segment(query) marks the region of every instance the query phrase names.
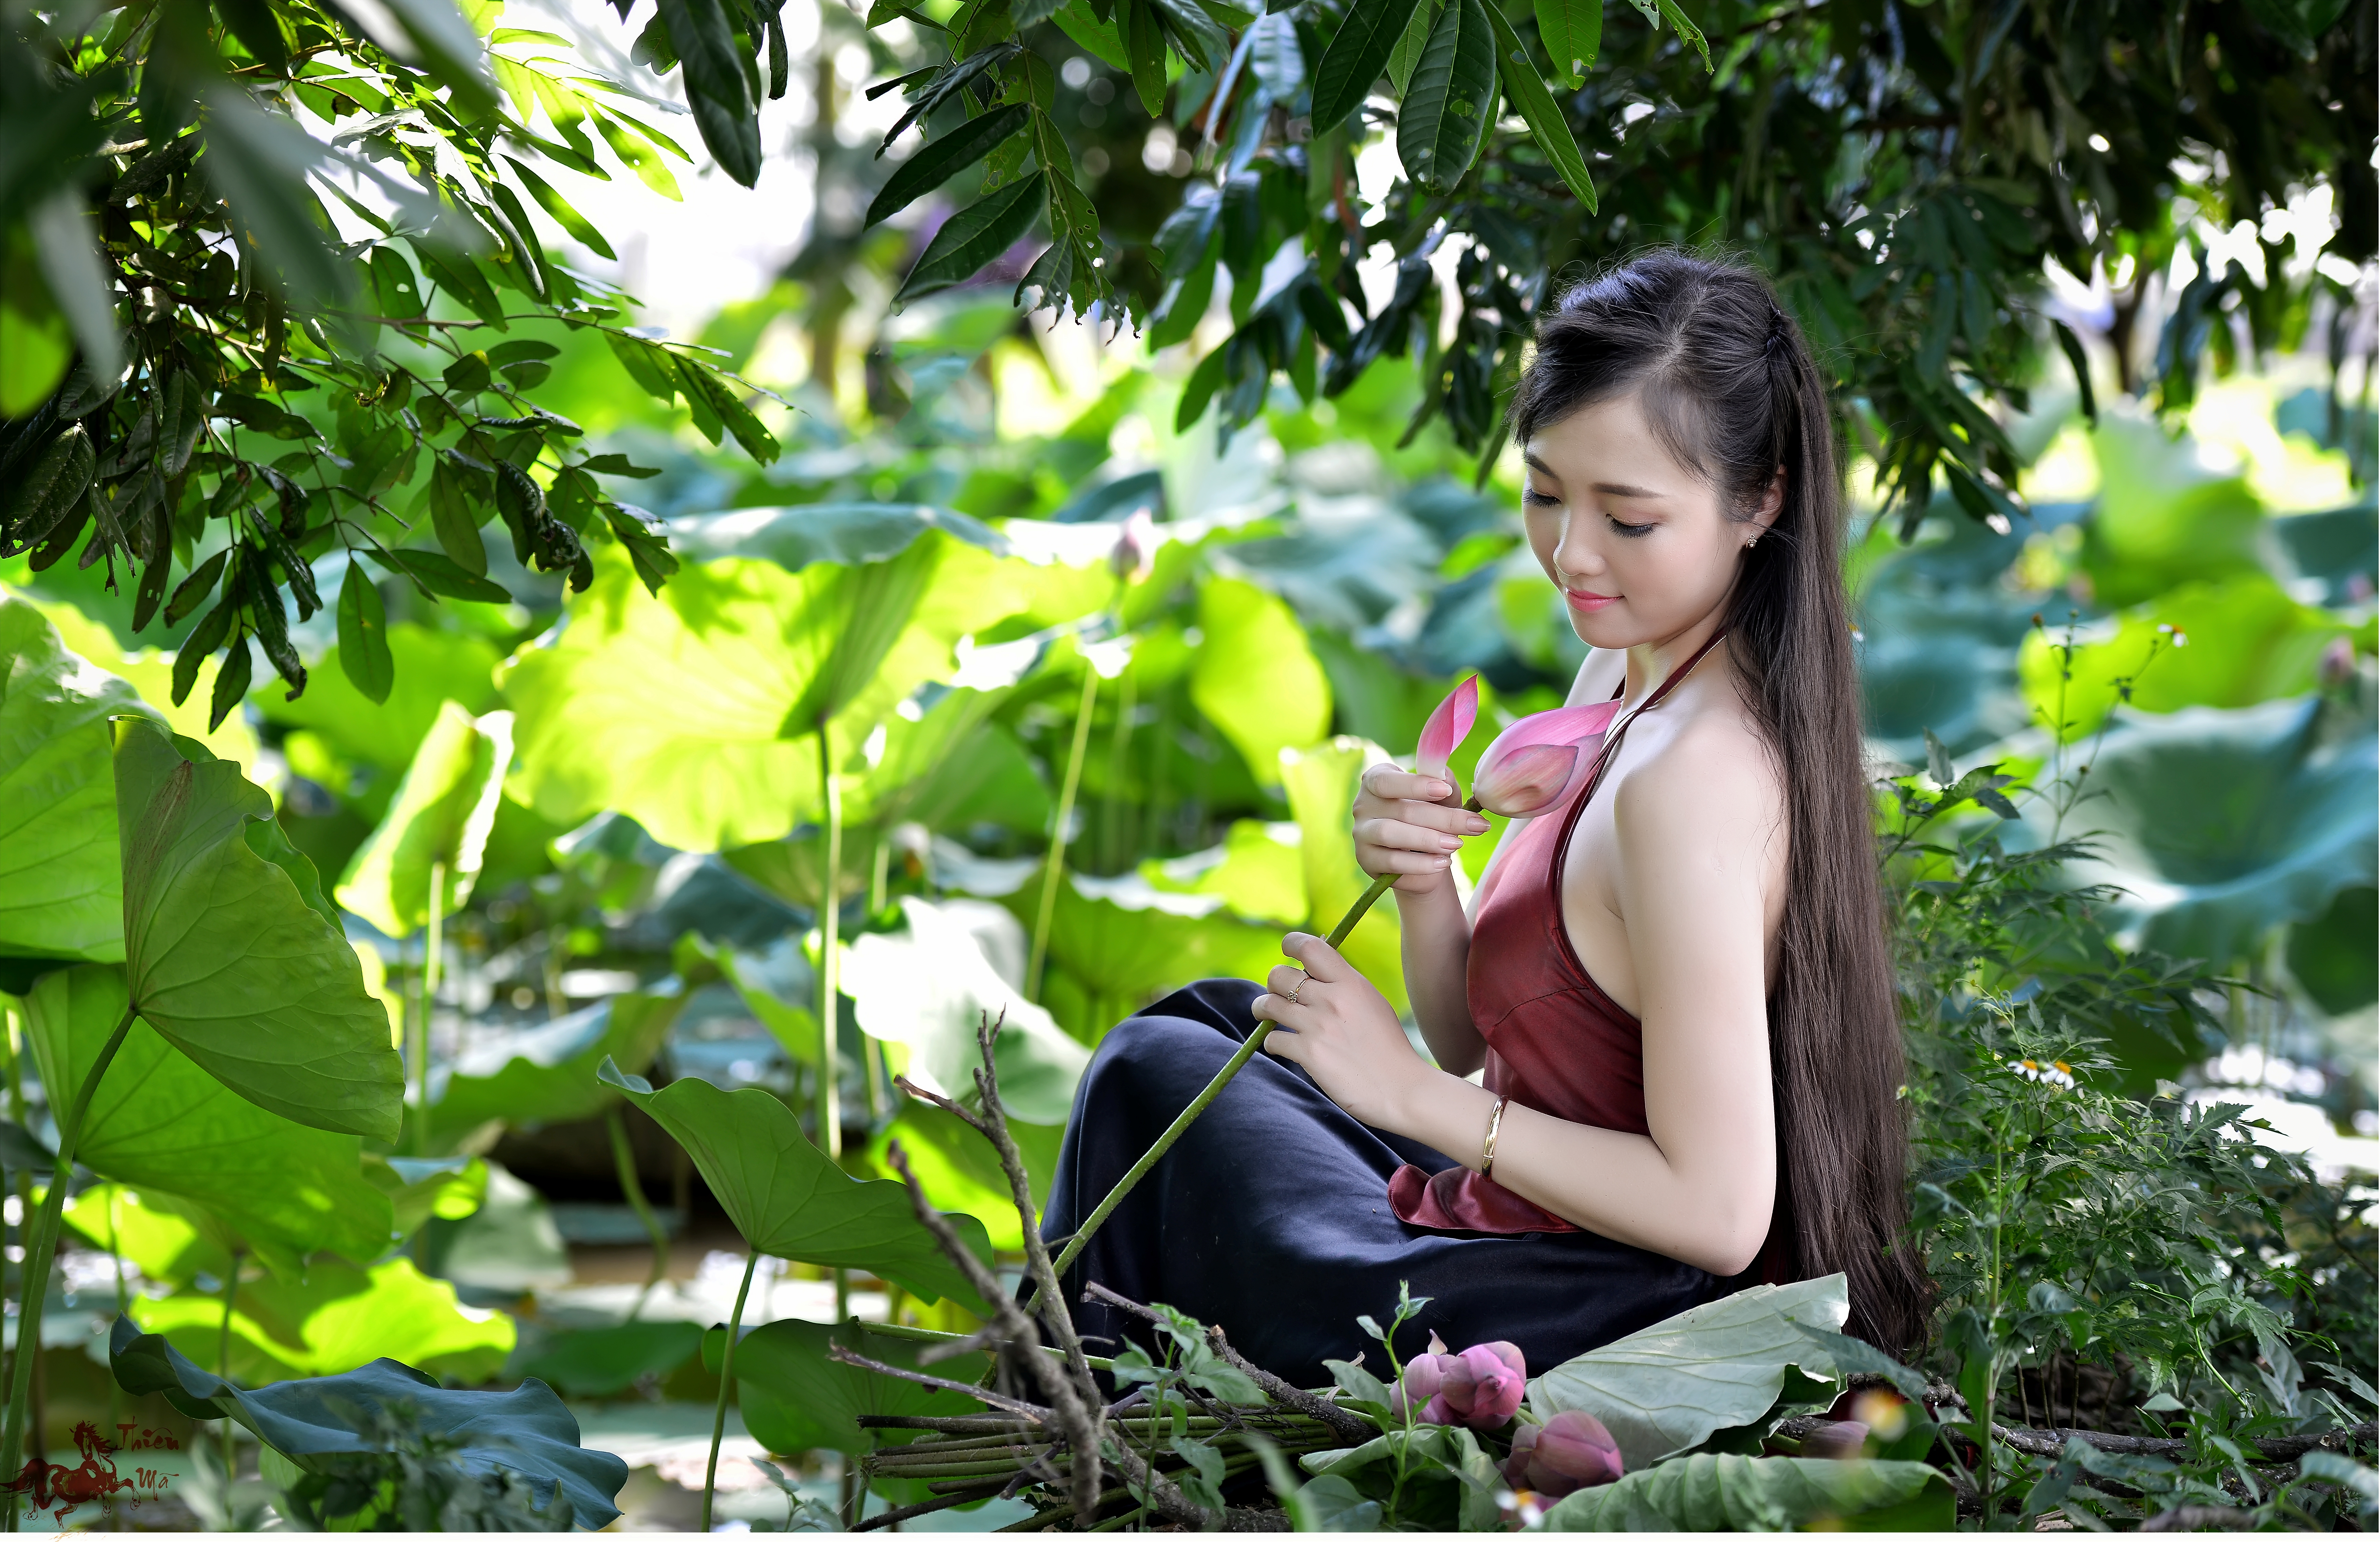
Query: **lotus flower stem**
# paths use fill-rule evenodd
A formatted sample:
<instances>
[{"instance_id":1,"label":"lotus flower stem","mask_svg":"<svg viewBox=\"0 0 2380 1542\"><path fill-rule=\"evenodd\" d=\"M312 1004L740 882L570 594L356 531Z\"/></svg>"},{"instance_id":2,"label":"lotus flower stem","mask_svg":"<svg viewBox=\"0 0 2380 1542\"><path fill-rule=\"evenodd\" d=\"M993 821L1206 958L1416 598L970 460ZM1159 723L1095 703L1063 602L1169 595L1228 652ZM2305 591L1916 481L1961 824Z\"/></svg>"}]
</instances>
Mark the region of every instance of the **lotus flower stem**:
<instances>
[{"instance_id":1,"label":"lotus flower stem","mask_svg":"<svg viewBox=\"0 0 2380 1542\"><path fill-rule=\"evenodd\" d=\"M243 1250L234 1249L230 1257L230 1266L225 1286L224 1306L220 1323L217 1362L217 1376L228 1379L232 1330ZM237 1455L233 1443L232 1420L225 1418L221 1428L221 1455L227 1484L237 1476Z\"/></svg>"},{"instance_id":2,"label":"lotus flower stem","mask_svg":"<svg viewBox=\"0 0 2380 1542\"><path fill-rule=\"evenodd\" d=\"M33 1370L40 1357L41 1323L55 1250L82 1124L98 1086L138 1017L138 1003L128 1002L124 1014L94 1061L59 1129L57 1161L38 1219L26 1240L21 1277L22 1292L5 1429L0 1431L0 1473L17 1473L24 1451ZM11 1494L5 1515L15 1530L19 1495Z\"/></svg>"},{"instance_id":3,"label":"lotus flower stem","mask_svg":"<svg viewBox=\"0 0 2380 1542\"><path fill-rule=\"evenodd\" d=\"M637 1170L634 1154L619 1104L615 1103L605 1114L618 1177L625 1197L644 1228L651 1243L654 1257L648 1279L627 1315L626 1321L636 1321L645 1303L665 1276L668 1260L668 1236L645 1196Z\"/></svg>"},{"instance_id":4,"label":"lotus flower stem","mask_svg":"<svg viewBox=\"0 0 2380 1542\"><path fill-rule=\"evenodd\" d=\"M1128 1170L1079 1227L1053 1263L1053 1273L1062 1278L1090 1239L1119 1205L1262 1047L1273 1026L1269 1021L1257 1023L1233 1055L1174 1120L1144 1156ZM1342 944L1359 920L1394 882L1395 874L1377 876L1326 939L1326 944L1335 950ZM1041 1305L1038 1292L1027 1314L1037 1314Z\"/></svg>"},{"instance_id":5,"label":"lotus flower stem","mask_svg":"<svg viewBox=\"0 0 2380 1542\"><path fill-rule=\"evenodd\" d=\"M1026 993L1031 1000L1039 1000L1047 951L1082 768L1086 755L1099 679L1099 673L1086 659L1084 689L1075 724L1070 752L1061 793L1037 915L1026 974Z\"/></svg>"},{"instance_id":6,"label":"lotus flower stem","mask_svg":"<svg viewBox=\"0 0 2380 1542\"><path fill-rule=\"evenodd\" d=\"M819 970L820 1047L818 1070L816 1135L819 1147L831 1159L837 1156L840 1143L839 1090L836 1061L839 1043L839 929L842 814L840 790L830 747L829 725L821 721L817 734L826 820L826 858L820 907L821 947Z\"/></svg>"},{"instance_id":7,"label":"lotus flower stem","mask_svg":"<svg viewBox=\"0 0 2380 1542\"><path fill-rule=\"evenodd\" d=\"M750 1251L729 1323L722 1356L720 1390L715 1400L713 1429L711 1433L700 1512L700 1532L710 1532L719 1452L722 1440L727 1398L734 1382L733 1366L744 1308L760 1254L756 1247Z\"/></svg>"}]
</instances>

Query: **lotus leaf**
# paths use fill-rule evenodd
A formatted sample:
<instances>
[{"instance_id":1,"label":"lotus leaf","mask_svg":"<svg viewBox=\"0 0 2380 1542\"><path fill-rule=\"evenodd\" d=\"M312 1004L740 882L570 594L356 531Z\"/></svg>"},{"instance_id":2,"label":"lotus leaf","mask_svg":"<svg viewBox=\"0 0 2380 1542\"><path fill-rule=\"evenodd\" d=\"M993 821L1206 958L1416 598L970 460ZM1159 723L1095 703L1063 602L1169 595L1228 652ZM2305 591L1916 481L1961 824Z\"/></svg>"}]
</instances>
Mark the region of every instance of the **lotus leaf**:
<instances>
[{"instance_id":1,"label":"lotus leaf","mask_svg":"<svg viewBox=\"0 0 2380 1542\"><path fill-rule=\"evenodd\" d=\"M647 1377L663 1377L694 1356L700 1348L704 1330L696 1323L680 1321L632 1321L610 1327L573 1330L554 1333L530 1353L519 1357L507 1374L540 1378L572 1397L604 1399L628 1390ZM771 1450L801 1449L771 1445Z\"/></svg>"},{"instance_id":2,"label":"lotus leaf","mask_svg":"<svg viewBox=\"0 0 2380 1542\"><path fill-rule=\"evenodd\" d=\"M397 1256L367 1269L335 1259L316 1258L302 1279L243 1279L232 1302L230 1373L250 1384L346 1372L401 1350L431 1373L468 1382L482 1382L498 1374L515 1346L517 1329L509 1314L459 1305L453 1284L423 1276L409 1258ZM143 1332L164 1335L187 1353L213 1359L221 1342L225 1305L220 1286L209 1292L188 1288L160 1299L140 1301L131 1309Z\"/></svg>"},{"instance_id":3,"label":"lotus leaf","mask_svg":"<svg viewBox=\"0 0 2380 1542\"><path fill-rule=\"evenodd\" d=\"M500 703L493 676L501 656L488 640L467 632L433 630L401 621L388 627L388 642L395 666L394 686L386 703L375 703L356 689L337 662L335 646L310 674L307 692L296 701L284 701L277 693L258 692L256 705L267 720L315 733L337 754L395 774L406 771L450 698L468 714L485 713Z\"/></svg>"},{"instance_id":4,"label":"lotus leaf","mask_svg":"<svg viewBox=\"0 0 2380 1542\"><path fill-rule=\"evenodd\" d=\"M1212 578L1199 593L1199 625L1204 635L1192 671L1191 696L1199 710L1226 736L1260 784L1277 784L1281 775L1279 751L1314 744L1329 735L1332 704L1329 682L1294 615L1281 600L1244 581Z\"/></svg>"},{"instance_id":5,"label":"lotus leaf","mask_svg":"<svg viewBox=\"0 0 2380 1542\"><path fill-rule=\"evenodd\" d=\"M127 977L144 1021L223 1084L269 1111L320 1128L392 1140L400 1128L401 1071L384 1008L365 990L358 959L321 892L310 863L286 845L266 794L190 740L172 740L146 719L121 720L115 745L116 797L123 855Z\"/></svg>"},{"instance_id":6,"label":"lotus leaf","mask_svg":"<svg viewBox=\"0 0 2380 1542\"><path fill-rule=\"evenodd\" d=\"M443 1148L492 1123L521 1126L565 1123L593 1116L613 1104L615 1095L597 1079L597 1069L608 1060L642 1071L657 1052L687 1000L683 991L666 995L627 990L540 1026L518 1030L477 1030L462 1054L431 1068L431 1145Z\"/></svg>"},{"instance_id":7,"label":"lotus leaf","mask_svg":"<svg viewBox=\"0 0 2380 1542\"><path fill-rule=\"evenodd\" d=\"M856 1452L916 1438L912 1432L863 1430L855 1423L857 1414L953 1415L981 1413L981 1405L960 1394L924 1388L827 1359L828 1350L835 1342L883 1363L915 1367L917 1344L868 1332L862 1324L828 1325L795 1319L782 1319L747 1331L736 1345L735 1367L740 1408L747 1429L772 1451L820 1449ZM958 1380L971 1380L984 1369L984 1356L971 1354L935 1365L933 1374ZM724 1329L714 1329L704 1342L706 1366L716 1371L724 1342Z\"/></svg>"},{"instance_id":8,"label":"lotus leaf","mask_svg":"<svg viewBox=\"0 0 2380 1542\"><path fill-rule=\"evenodd\" d=\"M2079 865L2080 876L2114 882L2128 892L2119 905L2140 928L2143 943L2172 955L2227 962L2254 950L2274 926L2322 917L2340 891L2373 885L2380 825L2380 757L2369 719L2330 724L2323 698L2310 697L2232 710L2193 708L2127 723L2110 733L2094 759L2091 783L2107 795L2086 805L2079 819L2102 829L2097 859Z\"/></svg>"},{"instance_id":9,"label":"lotus leaf","mask_svg":"<svg viewBox=\"0 0 2380 1542\"><path fill-rule=\"evenodd\" d=\"M713 1194L752 1248L776 1257L826 1267L860 1269L898 1283L929 1302L947 1295L976 1310L984 1306L913 1214L908 1195L898 1183L850 1179L809 1141L791 1110L765 1090L747 1087L730 1093L699 1079L682 1078L657 1091L641 1077L626 1075L607 1061L600 1075L663 1127L686 1149ZM948 1218L979 1257L990 1263L990 1246L980 1222L961 1212Z\"/></svg>"},{"instance_id":10,"label":"lotus leaf","mask_svg":"<svg viewBox=\"0 0 2380 1542\"><path fill-rule=\"evenodd\" d=\"M358 1139L297 1123L237 1096L145 1024L136 1023L92 1097L75 1156L79 1163L103 1176L201 1206L267 1258L287 1268L320 1247L360 1262L385 1253L393 1236L390 1200L360 1174ZM78 1087L124 1012L127 996L122 968L85 965L45 976L24 1001L29 1042L46 1086ZM380 1044L387 1044L386 1017L366 998L376 1018Z\"/></svg>"},{"instance_id":11,"label":"lotus leaf","mask_svg":"<svg viewBox=\"0 0 2380 1542\"><path fill-rule=\"evenodd\" d=\"M64 1220L94 1247L111 1253L134 1267L148 1280L176 1286L191 1284L202 1274L219 1281L229 1277L234 1260L222 1226L199 1207L160 1191L145 1191L122 1184L103 1181L70 1197L63 1212Z\"/></svg>"},{"instance_id":12,"label":"lotus leaf","mask_svg":"<svg viewBox=\"0 0 2380 1542\"><path fill-rule=\"evenodd\" d=\"M401 1404L410 1406L422 1427L460 1442L454 1458L469 1469L516 1471L532 1484L541 1504L559 1492L568 1499L577 1524L600 1529L620 1514L613 1500L627 1476L626 1465L610 1453L581 1448L577 1422L547 1386L533 1380L509 1391L453 1391L406 1365L386 1358L344 1375L297 1380L251 1391L200 1368L160 1335L141 1333L129 1318L118 1317L111 1341L111 1364L120 1386L136 1395L161 1391L178 1410L195 1418L235 1417L273 1451L310 1471L325 1467L322 1458L371 1450L365 1434L376 1415Z\"/></svg>"},{"instance_id":13,"label":"lotus leaf","mask_svg":"<svg viewBox=\"0 0 2380 1542\"><path fill-rule=\"evenodd\" d=\"M1063 1124L1089 1056L1087 1050L1059 1029L1050 1014L999 974L962 912L908 895L899 902L909 925L905 933L868 933L852 942L842 976L843 989L853 998L857 1024L875 1038L908 1045L911 1074L948 1096L974 1098L972 1073L979 1063L978 1021L987 1015L1002 1026L994 1049L1002 1104L1018 1118L1035 1123Z\"/></svg>"},{"instance_id":14,"label":"lotus leaf","mask_svg":"<svg viewBox=\"0 0 2380 1542\"><path fill-rule=\"evenodd\" d=\"M1546 1531L1721 1531L1830 1529L1863 1531L1948 1531L1953 1526L1955 1500L1941 1473L1921 1462L1767 1457L1703 1453L1631 1472L1613 1483L1580 1490L1557 1503L1541 1522Z\"/></svg>"},{"instance_id":15,"label":"lotus leaf","mask_svg":"<svg viewBox=\"0 0 2380 1542\"><path fill-rule=\"evenodd\" d=\"M1021 1223L1005 1173L992 1147L980 1134L952 1114L925 1103L911 1102L872 1139L865 1154L868 1166L886 1178L898 1176L889 1163L889 1147L896 1138L901 1144L912 1172L937 1208L966 1211L984 1223L993 1246L1002 1252L1019 1252L1024 1245ZM1009 1128L1026 1160L1029 1184L1038 1206L1046 1199L1064 1131L1062 1124L1037 1124L1012 1118Z\"/></svg>"},{"instance_id":16,"label":"lotus leaf","mask_svg":"<svg viewBox=\"0 0 2380 1542\"><path fill-rule=\"evenodd\" d=\"M511 712L492 712L476 721L455 701L441 704L440 712L409 765L384 820L352 858L335 893L340 905L392 937L406 937L426 923L431 907L431 873L443 872L435 909L451 916L468 901L481 868L511 756Z\"/></svg>"},{"instance_id":17,"label":"lotus leaf","mask_svg":"<svg viewBox=\"0 0 2380 1542\"><path fill-rule=\"evenodd\" d=\"M121 870L107 720L114 715L151 712L132 687L67 650L39 610L23 601L0 597L0 970L12 959L122 961ZM0 980L0 989L22 990L36 967L29 962Z\"/></svg>"},{"instance_id":18,"label":"lotus leaf","mask_svg":"<svg viewBox=\"0 0 2380 1542\"><path fill-rule=\"evenodd\" d=\"M1608 1426L1632 1472L1702 1442L1714 1432L1751 1423L1777 1402L1790 1367L1800 1366L1825 1378L1834 1372L1827 1352L1799 1330L1797 1323L1840 1331L1849 1314L1845 1276L1836 1274L1781 1286L1757 1285L1689 1310L1554 1367L1530 1382L1530 1404L1541 1420L1560 1411L1577 1410L1593 1415Z\"/></svg>"}]
</instances>

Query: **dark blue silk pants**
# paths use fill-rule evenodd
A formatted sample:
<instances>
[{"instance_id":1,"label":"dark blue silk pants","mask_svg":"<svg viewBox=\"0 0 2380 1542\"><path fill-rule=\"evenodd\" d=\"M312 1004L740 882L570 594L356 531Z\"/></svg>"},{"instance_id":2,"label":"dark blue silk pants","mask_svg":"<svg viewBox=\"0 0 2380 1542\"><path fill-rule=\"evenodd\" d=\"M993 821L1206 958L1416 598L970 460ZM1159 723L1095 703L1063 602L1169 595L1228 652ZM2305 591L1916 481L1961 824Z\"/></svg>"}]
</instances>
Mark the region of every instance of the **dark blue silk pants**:
<instances>
[{"instance_id":1,"label":"dark blue silk pants","mask_svg":"<svg viewBox=\"0 0 2380 1542\"><path fill-rule=\"evenodd\" d=\"M1384 1359L1354 1321L1359 1313L1387 1324L1402 1281L1431 1302L1397 1339L1400 1357L1422 1351L1433 1330L1452 1349L1504 1339L1520 1346L1532 1374L1716 1297L1732 1284L1676 1260L1585 1232L1502 1235L1431 1232L1403 1224L1388 1205L1388 1178L1404 1161L1436 1172L1453 1164L1440 1153L1365 1125L1329 1099L1300 1066L1260 1051L1098 1231L1063 1283L1075 1321L1087 1339L1147 1342L1144 1330L1123 1313L1080 1299L1086 1281L1097 1281L1138 1303L1162 1302L1220 1327L1248 1359L1302 1387L1328 1386L1325 1358L1354 1359L1368 1348L1373 1373L1386 1377ZM1042 1226L1046 1238L1067 1237L1245 1039L1258 985L1213 977L1188 986L1114 1027L1100 1045L1078 1088Z\"/></svg>"}]
</instances>

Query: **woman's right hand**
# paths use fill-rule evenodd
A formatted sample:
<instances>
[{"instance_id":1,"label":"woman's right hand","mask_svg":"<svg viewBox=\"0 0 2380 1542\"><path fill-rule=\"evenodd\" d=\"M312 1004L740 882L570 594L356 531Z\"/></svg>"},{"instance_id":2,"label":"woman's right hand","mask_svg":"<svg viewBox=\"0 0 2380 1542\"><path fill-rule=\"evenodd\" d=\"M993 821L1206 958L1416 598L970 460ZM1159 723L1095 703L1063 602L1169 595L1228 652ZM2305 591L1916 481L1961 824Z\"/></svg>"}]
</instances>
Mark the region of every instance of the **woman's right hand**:
<instances>
[{"instance_id":1,"label":"woman's right hand","mask_svg":"<svg viewBox=\"0 0 2380 1542\"><path fill-rule=\"evenodd\" d=\"M1483 816L1439 801L1452 795L1450 783L1381 763L1366 770L1352 812L1358 865L1372 877L1397 874L1396 891L1415 895L1430 892L1448 880L1451 863L1464 837L1485 833L1490 826Z\"/></svg>"}]
</instances>

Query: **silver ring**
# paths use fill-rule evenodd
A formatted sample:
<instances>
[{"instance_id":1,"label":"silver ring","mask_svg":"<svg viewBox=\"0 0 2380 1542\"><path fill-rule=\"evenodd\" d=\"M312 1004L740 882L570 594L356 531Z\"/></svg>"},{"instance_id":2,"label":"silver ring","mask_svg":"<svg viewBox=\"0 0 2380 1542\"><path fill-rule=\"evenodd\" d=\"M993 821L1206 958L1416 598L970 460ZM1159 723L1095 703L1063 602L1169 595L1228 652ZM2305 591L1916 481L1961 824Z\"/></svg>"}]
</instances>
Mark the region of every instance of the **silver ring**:
<instances>
[{"instance_id":1,"label":"silver ring","mask_svg":"<svg viewBox=\"0 0 2380 1542\"><path fill-rule=\"evenodd\" d=\"M1310 976L1300 980L1298 985L1287 993L1286 999L1293 1004L1302 1004L1299 1000L1299 993L1302 990L1304 984L1309 982Z\"/></svg>"}]
</instances>

